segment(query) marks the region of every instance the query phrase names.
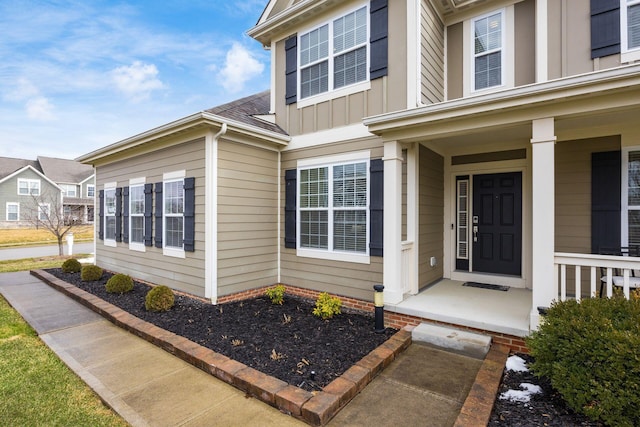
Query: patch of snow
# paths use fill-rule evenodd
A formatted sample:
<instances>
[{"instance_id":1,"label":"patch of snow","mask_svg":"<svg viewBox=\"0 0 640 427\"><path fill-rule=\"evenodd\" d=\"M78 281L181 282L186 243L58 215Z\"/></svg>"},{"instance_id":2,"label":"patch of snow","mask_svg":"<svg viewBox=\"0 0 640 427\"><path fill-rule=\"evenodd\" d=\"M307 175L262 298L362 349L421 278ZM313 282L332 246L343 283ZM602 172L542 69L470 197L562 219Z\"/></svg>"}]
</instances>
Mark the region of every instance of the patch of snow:
<instances>
[{"instance_id":1,"label":"patch of snow","mask_svg":"<svg viewBox=\"0 0 640 427\"><path fill-rule=\"evenodd\" d=\"M529 383L521 383L519 387L523 390L509 390L501 394L499 397L502 400L508 400L512 402L517 402L528 403L533 395L537 394L542 393L541 387L537 385Z\"/></svg>"},{"instance_id":2,"label":"patch of snow","mask_svg":"<svg viewBox=\"0 0 640 427\"><path fill-rule=\"evenodd\" d=\"M507 360L506 365L506 369L511 371L522 372L528 372L528 368L526 364L526 361L520 357L513 355L515 356L510 356Z\"/></svg>"}]
</instances>

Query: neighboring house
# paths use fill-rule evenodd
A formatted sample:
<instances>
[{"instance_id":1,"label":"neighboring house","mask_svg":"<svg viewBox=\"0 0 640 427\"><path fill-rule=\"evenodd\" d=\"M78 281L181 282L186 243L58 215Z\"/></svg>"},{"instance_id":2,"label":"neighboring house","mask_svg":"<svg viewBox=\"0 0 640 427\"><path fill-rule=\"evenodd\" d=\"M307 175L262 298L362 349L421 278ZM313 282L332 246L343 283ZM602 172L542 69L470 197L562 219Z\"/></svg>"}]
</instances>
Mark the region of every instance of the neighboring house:
<instances>
[{"instance_id":1,"label":"neighboring house","mask_svg":"<svg viewBox=\"0 0 640 427\"><path fill-rule=\"evenodd\" d=\"M93 167L73 161L38 156L37 161L0 157L0 227L7 228L33 226L29 219L33 214L36 204L44 205L39 209L51 209L52 205L63 206L65 216L71 220L83 223L93 223L93 204L95 187Z\"/></svg>"},{"instance_id":2,"label":"neighboring house","mask_svg":"<svg viewBox=\"0 0 640 427\"><path fill-rule=\"evenodd\" d=\"M458 0L359 1L331 0L272 0L249 35L271 50L272 70L270 90L165 125L82 156L78 160L95 166L101 208L96 259L99 265L211 299L215 303L242 292L277 283L371 301L373 284L384 283L385 306L396 314L449 322L509 335L524 336L539 323L538 309L565 295L588 296L600 282L594 275L604 258L595 255L601 247L640 244L640 202L637 197L640 168L640 70L640 1ZM515 308L500 294L464 311L470 295L459 287L464 281L507 286L526 299L513 322L492 319ZM451 307L447 313L429 312L428 304ZM440 286L439 300L428 293ZM483 309L490 320L478 320Z\"/></svg>"}]
</instances>

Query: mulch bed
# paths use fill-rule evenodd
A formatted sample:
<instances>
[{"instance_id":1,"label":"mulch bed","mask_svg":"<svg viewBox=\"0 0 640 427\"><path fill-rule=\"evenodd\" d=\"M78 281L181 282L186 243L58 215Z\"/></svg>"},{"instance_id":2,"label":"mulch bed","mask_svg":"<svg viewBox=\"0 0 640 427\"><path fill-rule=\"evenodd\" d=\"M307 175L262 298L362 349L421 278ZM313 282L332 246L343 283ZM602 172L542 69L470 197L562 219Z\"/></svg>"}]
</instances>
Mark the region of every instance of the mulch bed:
<instances>
[{"instance_id":1,"label":"mulch bed","mask_svg":"<svg viewBox=\"0 0 640 427\"><path fill-rule=\"evenodd\" d=\"M267 296L236 302L215 305L176 293L175 304L170 311L162 313L147 312L144 306L144 299L151 286L134 280L134 290L125 294L112 294L105 291L105 284L112 274L106 271L100 281L84 282L80 279L80 273L63 273L60 268L45 270L51 274L112 304L139 318L190 340L271 376L308 391L320 390L393 335L397 330L388 328L382 333L374 333L374 317L343 308L343 313L325 321L312 315L315 302L287 294L282 305L273 305Z\"/></svg>"},{"instance_id":2,"label":"mulch bed","mask_svg":"<svg viewBox=\"0 0 640 427\"><path fill-rule=\"evenodd\" d=\"M548 379L536 377L531 371L522 372L505 370L488 426L528 427L533 426L560 426L564 427L575 426L602 427L601 423L592 421L581 415L577 414L568 407L558 392L554 390ZM523 382L537 385L542 388L542 393L533 395L530 401L526 403L499 399L500 395L509 390L520 390ZM528 354L517 354L529 364L534 359Z\"/></svg>"}]
</instances>

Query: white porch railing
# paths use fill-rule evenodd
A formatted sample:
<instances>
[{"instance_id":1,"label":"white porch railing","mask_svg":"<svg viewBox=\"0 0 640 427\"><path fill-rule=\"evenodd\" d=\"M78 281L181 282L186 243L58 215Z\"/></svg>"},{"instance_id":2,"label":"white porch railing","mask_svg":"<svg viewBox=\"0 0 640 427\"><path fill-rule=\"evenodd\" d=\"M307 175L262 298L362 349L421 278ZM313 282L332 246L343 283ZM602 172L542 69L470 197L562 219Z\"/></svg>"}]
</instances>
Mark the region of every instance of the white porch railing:
<instances>
[{"instance_id":1,"label":"white porch railing","mask_svg":"<svg viewBox=\"0 0 640 427\"><path fill-rule=\"evenodd\" d=\"M561 253L555 253L554 259L555 279L555 288L561 301L565 301L567 297L567 269L574 269L575 299L579 301L582 294L582 276L583 268L587 269L589 276L589 296L598 295L603 282L606 286L606 297L612 297L614 277L622 278L622 287L625 298L630 298L630 279L634 270L640 270L640 257ZM616 276L615 271L621 272L622 276Z\"/></svg>"},{"instance_id":2,"label":"white porch railing","mask_svg":"<svg viewBox=\"0 0 640 427\"><path fill-rule=\"evenodd\" d=\"M401 244L401 279L402 293L405 294L412 293L413 288L413 284L416 279L414 276L414 256L413 252L414 248L414 241L403 241Z\"/></svg>"}]
</instances>

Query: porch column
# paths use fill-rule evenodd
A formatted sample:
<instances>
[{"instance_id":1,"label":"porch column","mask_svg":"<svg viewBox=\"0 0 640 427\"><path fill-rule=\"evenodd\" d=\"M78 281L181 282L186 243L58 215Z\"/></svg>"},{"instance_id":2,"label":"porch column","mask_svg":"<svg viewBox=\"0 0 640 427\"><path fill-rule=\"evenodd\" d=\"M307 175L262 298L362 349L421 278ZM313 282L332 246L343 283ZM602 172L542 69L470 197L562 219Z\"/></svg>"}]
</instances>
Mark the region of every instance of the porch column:
<instances>
[{"instance_id":1,"label":"porch column","mask_svg":"<svg viewBox=\"0 0 640 427\"><path fill-rule=\"evenodd\" d=\"M403 300L402 284L401 258L402 244L402 232L401 228L402 220L402 149L400 143L396 141L389 141L384 143L384 204L383 265L384 303L396 304Z\"/></svg>"},{"instance_id":2,"label":"porch column","mask_svg":"<svg viewBox=\"0 0 640 427\"><path fill-rule=\"evenodd\" d=\"M554 147L556 139L554 124L554 118L534 119L532 125L532 267L532 308L530 318L530 326L532 330L537 329L540 318L537 307L548 307L557 296L554 273L555 205L555 188Z\"/></svg>"}]
</instances>

